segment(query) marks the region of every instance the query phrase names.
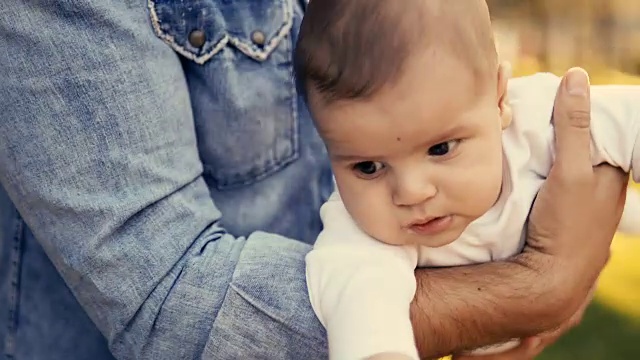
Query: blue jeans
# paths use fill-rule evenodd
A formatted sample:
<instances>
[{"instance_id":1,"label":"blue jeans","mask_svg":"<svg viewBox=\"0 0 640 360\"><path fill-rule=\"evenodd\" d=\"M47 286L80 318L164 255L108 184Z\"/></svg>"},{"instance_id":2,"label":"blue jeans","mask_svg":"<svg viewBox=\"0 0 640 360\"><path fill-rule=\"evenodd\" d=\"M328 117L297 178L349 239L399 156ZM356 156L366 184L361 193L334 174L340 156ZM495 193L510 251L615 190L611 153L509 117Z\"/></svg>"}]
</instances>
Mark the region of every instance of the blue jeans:
<instances>
[{"instance_id":1,"label":"blue jeans","mask_svg":"<svg viewBox=\"0 0 640 360\"><path fill-rule=\"evenodd\" d=\"M15 359L100 359L121 358L318 359L326 357L325 333L308 304L304 274L304 257L311 243L321 228L317 210L333 189L326 152L292 79L292 53L305 2L298 0L134 0L122 1L76 0L40 1L4 0L0 24L0 354Z\"/></svg>"}]
</instances>

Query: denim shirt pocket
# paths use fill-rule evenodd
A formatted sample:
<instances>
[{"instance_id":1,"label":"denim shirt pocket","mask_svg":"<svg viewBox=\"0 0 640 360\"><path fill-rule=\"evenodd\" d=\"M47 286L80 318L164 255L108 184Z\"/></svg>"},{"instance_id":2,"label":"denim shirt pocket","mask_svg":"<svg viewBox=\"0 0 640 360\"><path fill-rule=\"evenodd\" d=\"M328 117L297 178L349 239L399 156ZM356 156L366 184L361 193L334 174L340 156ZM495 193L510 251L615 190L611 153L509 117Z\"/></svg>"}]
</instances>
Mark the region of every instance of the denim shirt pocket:
<instances>
[{"instance_id":1,"label":"denim shirt pocket","mask_svg":"<svg viewBox=\"0 0 640 360\"><path fill-rule=\"evenodd\" d=\"M292 62L293 42L291 31L294 21L293 0L148 0L151 22L155 33L183 57L191 97L200 154L206 175L212 177L214 186L220 190L245 186L270 176L297 159L299 155L298 140L297 95L293 78Z\"/></svg>"}]
</instances>

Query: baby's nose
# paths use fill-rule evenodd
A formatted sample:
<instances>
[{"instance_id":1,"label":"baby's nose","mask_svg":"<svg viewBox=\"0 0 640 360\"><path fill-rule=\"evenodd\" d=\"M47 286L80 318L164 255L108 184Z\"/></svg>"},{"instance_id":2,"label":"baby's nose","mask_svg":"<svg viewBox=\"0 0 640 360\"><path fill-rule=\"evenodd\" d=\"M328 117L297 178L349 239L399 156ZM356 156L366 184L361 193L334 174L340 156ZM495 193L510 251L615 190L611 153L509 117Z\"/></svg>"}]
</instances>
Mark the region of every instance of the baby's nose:
<instances>
[{"instance_id":1,"label":"baby's nose","mask_svg":"<svg viewBox=\"0 0 640 360\"><path fill-rule=\"evenodd\" d=\"M437 187L433 183L422 178L414 178L413 179L407 178L403 179L403 181L398 182L393 194L393 200L396 206L412 206L419 205L434 197L437 193Z\"/></svg>"}]
</instances>

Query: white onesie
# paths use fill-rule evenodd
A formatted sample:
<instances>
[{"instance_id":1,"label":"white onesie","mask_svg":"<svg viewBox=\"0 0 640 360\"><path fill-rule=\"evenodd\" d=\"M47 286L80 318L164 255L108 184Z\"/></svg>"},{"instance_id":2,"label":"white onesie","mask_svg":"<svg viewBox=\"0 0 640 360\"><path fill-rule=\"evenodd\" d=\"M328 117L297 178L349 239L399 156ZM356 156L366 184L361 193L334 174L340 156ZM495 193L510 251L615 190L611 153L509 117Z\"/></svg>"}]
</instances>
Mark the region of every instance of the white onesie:
<instances>
[{"instance_id":1,"label":"white onesie","mask_svg":"<svg viewBox=\"0 0 640 360\"><path fill-rule=\"evenodd\" d=\"M542 73L510 80L508 91L513 117L511 125L503 131L504 172L502 194L496 205L480 218L470 224L460 238L448 245L437 248L387 245L372 238L359 229L346 210L338 194L334 193L322 207L320 213L324 226L313 249L307 256L307 281L312 308L328 332L329 352L331 360L357 360L381 353L402 353L418 360L409 313L410 304L416 292L415 267L455 266L505 259L520 252L524 245L524 228L531 206L552 165L554 154L554 130L550 120L556 95L561 79L553 74ZM640 125L640 87L612 86L591 86L592 115L591 126L593 164L608 163L628 171L640 168L640 143L637 147ZM640 176L633 176L637 182Z\"/></svg>"}]
</instances>

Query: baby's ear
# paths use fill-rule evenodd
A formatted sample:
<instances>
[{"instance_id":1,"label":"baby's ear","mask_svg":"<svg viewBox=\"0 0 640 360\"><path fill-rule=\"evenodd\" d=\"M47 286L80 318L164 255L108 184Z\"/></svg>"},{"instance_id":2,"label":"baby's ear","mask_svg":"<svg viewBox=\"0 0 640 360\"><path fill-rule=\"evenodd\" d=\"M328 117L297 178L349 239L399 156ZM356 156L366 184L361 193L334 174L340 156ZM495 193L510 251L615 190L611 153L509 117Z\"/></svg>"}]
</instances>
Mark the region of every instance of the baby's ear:
<instances>
[{"instance_id":1,"label":"baby's ear","mask_svg":"<svg viewBox=\"0 0 640 360\"><path fill-rule=\"evenodd\" d=\"M512 119L512 115L511 110L508 99L508 82L511 76L511 65L507 62L503 62L499 64L497 77L497 87L498 106L501 119L501 123L502 129L507 128L510 124Z\"/></svg>"}]
</instances>

